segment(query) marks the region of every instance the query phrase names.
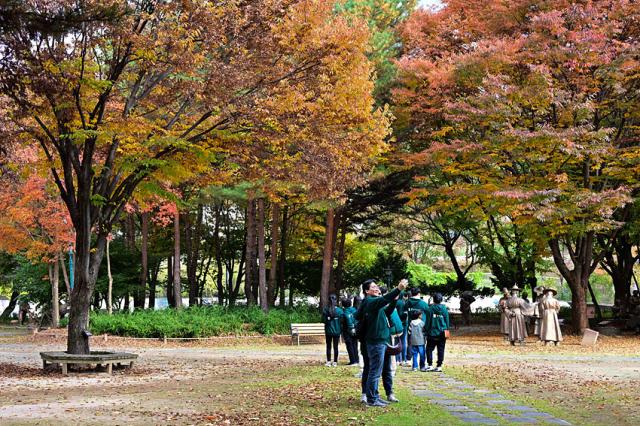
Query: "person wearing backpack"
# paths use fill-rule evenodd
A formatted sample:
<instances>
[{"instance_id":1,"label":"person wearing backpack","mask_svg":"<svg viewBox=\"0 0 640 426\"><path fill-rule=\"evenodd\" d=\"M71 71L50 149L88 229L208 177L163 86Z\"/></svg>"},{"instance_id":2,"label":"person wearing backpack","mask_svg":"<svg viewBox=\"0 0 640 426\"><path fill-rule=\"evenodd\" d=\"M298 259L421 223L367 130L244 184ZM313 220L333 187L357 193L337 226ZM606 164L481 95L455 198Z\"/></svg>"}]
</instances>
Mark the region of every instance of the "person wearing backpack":
<instances>
[{"instance_id":1,"label":"person wearing backpack","mask_svg":"<svg viewBox=\"0 0 640 426\"><path fill-rule=\"evenodd\" d=\"M405 302L404 306L404 310L406 314L405 322L406 321L408 326L410 320L412 311L417 310L422 311L422 319L426 324L426 317L429 309L429 305L425 301L421 299L421 293L419 288L411 288L411 297Z\"/></svg>"},{"instance_id":2,"label":"person wearing backpack","mask_svg":"<svg viewBox=\"0 0 640 426\"><path fill-rule=\"evenodd\" d=\"M378 390L378 383L383 371L385 353L391 336L389 323L385 309L395 299L399 296L401 291L406 288L407 280L402 279L396 288L383 296L380 295L380 290L374 280L368 280L363 283L362 288L363 292L366 296L355 315L358 325L358 336L361 341L361 350L364 361L364 369L362 377L362 383L363 397L369 407L384 407L389 404L380 398Z\"/></svg>"},{"instance_id":3,"label":"person wearing backpack","mask_svg":"<svg viewBox=\"0 0 640 426\"><path fill-rule=\"evenodd\" d=\"M343 326L342 330L343 340L344 340L349 358L349 366L359 365L358 347L355 328L356 326L354 315L356 310L352 305L352 301L348 298L344 298L341 303L343 310Z\"/></svg>"},{"instance_id":4,"label":"person wearing backpack","mask_svg":"<svg viewBox=\"0 0 640 426\"><path fill-rule=\"evenodd\" d=\"M339 340L342 330L342 325L343 310L339 307L337 307L337 298L335 294L329 296L330 305L323 310L323 321L325 325L326 351L326 357L327 359L326 366L337 366L338 356L339 355L338 350ZM333 363L331 360L331 349L332 345L334 354Z\"/></svg>"},{"instance_id":5,"label":"person wearing backpack","mask_svg":"<svg viewBox=\"0 0 640 426\"><path fill-rule=\"evenodd\" d=\"M425 326L425 334L427 338L426 353L428 366L426 371L430 371L441 372L444 359L444 354L448 330L450 325L449 318L449 314L447 308L442 304L443 298L442 294L436 293L433 297L434 304L430 305ZM432 366L433 362L433 351L437 346L437 364L435 368Z\"/></svg>"},{"instance_id":6,"label":"person wearing backpack","mask_svg":"<svg viewBox=\"0 0 640 426\"><path fill-rule=\"evenodd\" d=\"M404 330L404 327L397 309L397 303L401 300L404 292L390 303L385 309L389 323L391 338L390 344L394 347L399 347L401 352L403 343L400 341ZM383 385L387 395L387 400L393 402L399 402L393 393L393 384L392 380L384 380L385 376L385 368L389 367L392 378L396 376L397 366L398 365L397 358L402 353L400 352L396 355L389 355L389 350L385 355L384 366L382 375L383 377ZM387 291L386 287L381 287L381 294L385 295Z\"/></svg>"},{"instance_id":7,"label":"person wearing backpack","mask_svg":"<svg viewBox=\"0 0 640 426\"><path fill-rule=\"evenodd\" d=\"M405 304L409 297L409 292L403 292L402 297L398 301L396 307L399 317L403 325L403 333L401 337L402 347L402 352L396 358L396 362L402 365L408 365L409 361L408 348L408 325L410 320L407 313L405 309Z\"/></svg>"}]
</instances>

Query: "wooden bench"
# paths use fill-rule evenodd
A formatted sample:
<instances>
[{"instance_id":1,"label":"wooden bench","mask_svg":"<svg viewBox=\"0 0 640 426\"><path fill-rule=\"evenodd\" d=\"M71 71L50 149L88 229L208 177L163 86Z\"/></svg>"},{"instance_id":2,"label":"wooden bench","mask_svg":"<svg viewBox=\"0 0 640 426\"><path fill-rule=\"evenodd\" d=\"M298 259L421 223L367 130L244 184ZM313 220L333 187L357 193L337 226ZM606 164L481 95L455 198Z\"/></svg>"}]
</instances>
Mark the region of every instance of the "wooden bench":
<instances>
[{"instance_id":1,"label":"wooden bench","mask_svg":"<svg viewBox=\"0 0 640 426\"><path fill-rule=\"evenodd\" d=\"M92 352L88 355L69 354L65 352L40 352L43 363L43 368L46 369L48 363L61 366L63 374L68 375L68 364L82 364L87 365L94 364L97 366L106 365L108 374L112 374L113 364L116 363L120 365L128 364L128 368L132 368L139 355L130 353L118 352Z\"/></svg>"},{"instance_id":2,"label":"wooden bench","mask_svg":"<svg viewBox=\"0 0 640 426\"><path fill-rule=\"evenodd\" d=\"M325 327L323 323L291 323L291 329L292 345L294 338L297 338L297 345L299 345L301 336L325 336Z\"/></svg>"}]
</instances>

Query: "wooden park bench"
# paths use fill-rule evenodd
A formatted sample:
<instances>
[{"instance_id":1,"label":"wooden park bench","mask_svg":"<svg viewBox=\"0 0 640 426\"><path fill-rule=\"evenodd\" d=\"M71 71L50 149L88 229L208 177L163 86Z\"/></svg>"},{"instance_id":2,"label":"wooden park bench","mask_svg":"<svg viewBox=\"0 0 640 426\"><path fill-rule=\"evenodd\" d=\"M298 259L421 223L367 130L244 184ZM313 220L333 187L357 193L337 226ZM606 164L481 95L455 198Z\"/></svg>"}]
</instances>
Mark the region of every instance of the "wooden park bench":
<instances>
[{"instance_id":1,"label":"wooden park bench","mask_svg":"<svg viewBox=\"0 0 640 426\"><path fill-rule=\"evenodd\" d=\"M124 364L130 368L134 366L134 361L138 358L137 354L126 353L122 352L92 352L88 355L81 355L69 354L65 352L40 352L43 363L43 367L45 370L48 364L61 365L63 375L68 375L68 364L82 364L87 365L94 364L97 366L106 365L108 374L112 374L113 364L115 363L121 366Z\"/></svg>"},{"instance_id":2,"label":"wooden park bench","mask_svg":"<svg viewBox=\"0 0 640 426\"><path fill-rule=\"evenodd\" d=\"M325 334L324 323L291 323L291 329L292 345L294 338L297 338L297 345L301 344L300 343L300 337L309 336L324 336Z\"/></svg>"}]
</instances>

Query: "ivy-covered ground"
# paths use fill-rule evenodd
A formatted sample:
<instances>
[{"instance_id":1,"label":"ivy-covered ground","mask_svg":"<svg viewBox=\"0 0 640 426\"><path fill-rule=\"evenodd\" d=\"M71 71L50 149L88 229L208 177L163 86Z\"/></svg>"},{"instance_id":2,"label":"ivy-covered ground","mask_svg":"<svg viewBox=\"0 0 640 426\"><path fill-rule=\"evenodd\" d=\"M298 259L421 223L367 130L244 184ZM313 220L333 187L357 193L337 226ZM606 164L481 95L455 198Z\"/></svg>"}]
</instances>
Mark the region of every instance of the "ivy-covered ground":
<instances>
[{"instance_id":1,"label":"ivy-covered ground","mask_svg":"<svg viewBox=\"0 0 640 426\"><path fill-rule=\"evenodd\" d=\"M523 348L511 348L494 336L492 328L459 329L449 344L444 377L400 369L396 378L397 393L401 403L385 409L367 409L360 404L356 369L345 366L330 368L322 366L323 346L315 344L290 347L269 339L229 340L181 343L111 339L106 344L96 339L94 349L129 349L139 353L142 361L131 371L117 371L111 377L101 373L71 374L68 378L56 372L42 372L37 352L64 348L64 339L50 336L17 336L5 328L0 335L0 416L3 424L32 424L71 423L96 424L277 424L465 424L464 415L438 402L455 399L470 412L479 412L487 419L486 424L511 424L509 410L514 407L527 407L528 411L549 414L536 423L545 424L549 417L577 425L620 424L640 424L636 403L640 386L639 337L603 338L595 349L580 347L576 338L569 337L560 348L546 348L533 343ZM496 394L511 404L506 408L490 404Z\"/></svg>"}]
</instances>

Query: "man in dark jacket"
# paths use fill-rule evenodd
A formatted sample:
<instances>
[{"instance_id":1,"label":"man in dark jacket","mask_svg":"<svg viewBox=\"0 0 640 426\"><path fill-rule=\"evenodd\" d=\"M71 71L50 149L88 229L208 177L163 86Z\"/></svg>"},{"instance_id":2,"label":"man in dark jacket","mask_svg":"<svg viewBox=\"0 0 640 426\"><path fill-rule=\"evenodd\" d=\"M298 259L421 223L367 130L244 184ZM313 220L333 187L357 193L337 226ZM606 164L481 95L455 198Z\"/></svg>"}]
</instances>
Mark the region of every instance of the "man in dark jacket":
<instances>
[{"instance_id":1,"label":"man in dark jacket","mask_svg":"<svg viewBox=\"0 0 640 426\"><path fill-rule=\"evenodd\" d=\"M382 373L384 358L387 345L391 340L388 318L385 309L406 287L407 281L402 279L396 288L388 293L384 297L380 297L380 290L373 279L363 282L362 289L366 297L356 313L356 320L363 324L362 351L364 362L364 368L362 380L363 388L368 406L381 407L388 405L379 398L378 383Z\"/></svg>"}]
</instances>

